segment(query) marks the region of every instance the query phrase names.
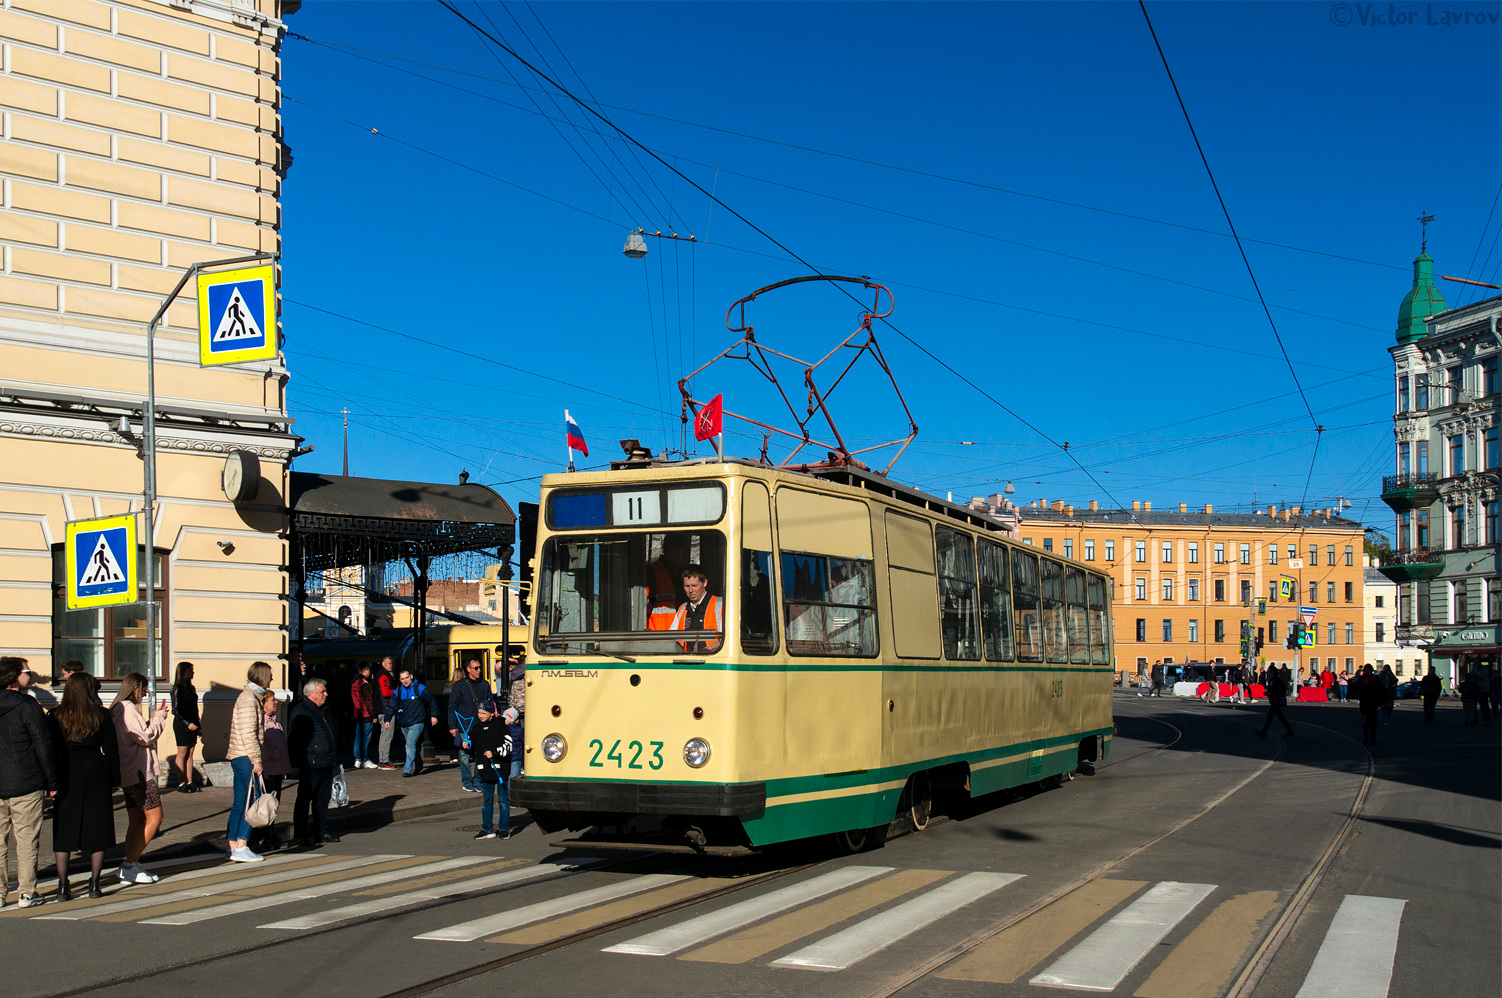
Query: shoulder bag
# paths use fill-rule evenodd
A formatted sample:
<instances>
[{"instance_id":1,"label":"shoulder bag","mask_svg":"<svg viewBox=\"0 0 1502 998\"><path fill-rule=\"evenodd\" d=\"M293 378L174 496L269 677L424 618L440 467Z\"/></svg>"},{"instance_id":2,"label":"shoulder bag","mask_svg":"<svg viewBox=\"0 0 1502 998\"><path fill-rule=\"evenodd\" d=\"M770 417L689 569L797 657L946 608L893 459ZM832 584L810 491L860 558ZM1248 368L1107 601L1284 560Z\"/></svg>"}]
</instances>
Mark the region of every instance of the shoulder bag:
<instances>
[{"instance_id":1,"label":"shoulder bag","mask_svg":"<svg viewBox=\"0 0 1502 998\"><path fill-rule=\"evenodd\" d=\"M247 823L254 828L265 828L274 824L279 806L279 801L276 795L265 792L259 777L254 777L247 789L247 801L244 812Z\"/></svg>"}]
</instances>

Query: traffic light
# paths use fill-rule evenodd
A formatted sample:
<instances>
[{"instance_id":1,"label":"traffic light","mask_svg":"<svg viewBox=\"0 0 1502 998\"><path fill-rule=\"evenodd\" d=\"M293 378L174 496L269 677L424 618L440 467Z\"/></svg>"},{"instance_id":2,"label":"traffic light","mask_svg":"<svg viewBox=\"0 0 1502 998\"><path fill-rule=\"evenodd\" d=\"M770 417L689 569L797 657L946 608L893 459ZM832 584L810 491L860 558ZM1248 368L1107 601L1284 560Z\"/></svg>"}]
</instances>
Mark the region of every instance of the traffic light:
<instances>
[{"instance_id":1,"label":"traffic light","mask_svg":"<svg viewBox=\"0 0 1502 998\"><path fill-rule=\"evenodd\" d=\"M1255 642L1255 652L1253 653L1260 655L1264 646L1264 629L1259 627L1257 630Z\"/></svg>"},{"instance_id":2,"label":"traffic light","mask_svg":"<svg viewBox=\"0 0 1502 998\"><path fill-rule=\"evenodd\" d=\"M1304 626L1301 622L1292 622L1289 627L1289 632L1285 644L1285 648L1292 650L1296 650L1301 646Z\"/></svg>"}]
</instances>

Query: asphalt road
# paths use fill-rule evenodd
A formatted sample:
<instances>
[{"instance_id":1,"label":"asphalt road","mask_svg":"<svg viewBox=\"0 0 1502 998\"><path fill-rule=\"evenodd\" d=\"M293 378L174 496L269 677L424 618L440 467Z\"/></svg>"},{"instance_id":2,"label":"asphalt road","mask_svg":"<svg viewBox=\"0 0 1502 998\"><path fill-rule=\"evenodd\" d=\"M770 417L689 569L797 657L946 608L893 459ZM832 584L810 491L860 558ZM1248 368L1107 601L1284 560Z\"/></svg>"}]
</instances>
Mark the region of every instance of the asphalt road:
<instances>
[{"instance_id":1,"label":"asphalt road","mask_svg":"<svg viewBox=\"0 0 1502 998\"><path fill-rule=\"evenodd\" d=\"M1458 708L1441 707L1441 723L1426 728L1415 705L1402 704L1370 755L1360 744L1356 707L1316 704L1290 709L1297 736L1258 738L1262 709L1118 695L1114 754L1098 772L1050 790L1031 789L941 805L932 827L857 856L839 856L817 842L738 862L558 854L533 827L508 841L472 841L477 815L445 816L394 824L324 848L245 868L201 861L163 868L159 885L123 889L101 901L0 909L0 940L7 996L97 992L126 995L384 996L433 990L458 998L496 994L599 995L1037 996L1062 987L1149 998L1490 995L1499 993L1502 862L1502 726L1462 728Z\"/></svg>"}]
</instances>

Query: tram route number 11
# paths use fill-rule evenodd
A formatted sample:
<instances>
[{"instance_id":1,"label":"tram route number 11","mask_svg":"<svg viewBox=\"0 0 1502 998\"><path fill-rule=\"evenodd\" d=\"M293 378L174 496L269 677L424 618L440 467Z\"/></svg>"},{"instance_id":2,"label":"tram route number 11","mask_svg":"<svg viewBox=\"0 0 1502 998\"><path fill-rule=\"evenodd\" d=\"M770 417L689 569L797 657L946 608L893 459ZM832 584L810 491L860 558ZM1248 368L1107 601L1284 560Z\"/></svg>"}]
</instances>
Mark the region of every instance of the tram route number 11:
<instances>
[{"instance_id":1,"label":"tram route number 11","mask_svg":"<svg viewBox=\"0 0 1502 998\"><path fill-rule=\"evenodd\" d=\"M605 762L600 761L601 753L605 751L604 743L598 739L592 739L588 744L594 751L588 765L595 768L605 768L608 762L613 762L617 768L640 770L645 768L653 770L660 770L664 764L662 752L665 742L654 741L644 744L640 741L633 740L627 743L625 755L621 750L622 740L616 740L605 757ZM652 748L643 766L642 757L646 750L646 745Z\"/></svg>"}]
</instances>

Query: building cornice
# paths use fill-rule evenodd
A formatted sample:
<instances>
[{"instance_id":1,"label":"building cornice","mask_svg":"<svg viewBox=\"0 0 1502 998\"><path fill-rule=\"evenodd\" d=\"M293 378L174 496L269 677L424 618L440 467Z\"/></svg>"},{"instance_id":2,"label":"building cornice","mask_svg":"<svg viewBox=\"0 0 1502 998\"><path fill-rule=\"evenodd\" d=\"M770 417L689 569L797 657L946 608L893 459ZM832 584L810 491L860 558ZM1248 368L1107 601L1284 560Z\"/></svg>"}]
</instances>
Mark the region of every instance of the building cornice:
<instances>
[{"instance_id":1,"label":"building cornice","mask_svg":"<svg viewBox=\"0 0 1502 998\"><path fill-rule=\"evenodd\" d=\"M158 433L156 440L158 452L194 453L226 455L236 450L248 450L262 458L283 463L288 462L297 446L297 438L285 433L259 433L206 427L179 435ZM29 418L0 418L0 437L30 439L113 447L133 451L138 450L138 442L122 435L101 420L95 423L77 418L33 416Z\"/></svg>"}]
</instances>

